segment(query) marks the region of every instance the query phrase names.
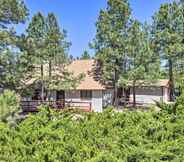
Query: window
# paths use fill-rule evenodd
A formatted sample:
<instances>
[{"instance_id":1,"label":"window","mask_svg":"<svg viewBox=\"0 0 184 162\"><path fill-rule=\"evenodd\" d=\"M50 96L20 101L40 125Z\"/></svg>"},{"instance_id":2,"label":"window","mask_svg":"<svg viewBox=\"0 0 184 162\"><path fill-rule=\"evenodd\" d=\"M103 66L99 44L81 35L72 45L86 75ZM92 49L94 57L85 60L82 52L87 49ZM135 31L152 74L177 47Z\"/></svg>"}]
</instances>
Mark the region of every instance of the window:
<instances>
[{"instance_id":1,"label":"window","mask_svg":"<svg viewBox=\"0 0 184 162\"><path fill-rule=\"evenodd\" d=\"M56 91L56 97L57 101L62 100L66 99L65 98L65 92L61 90L62 91Z\"/></svg>"},{"instance_id":2,"label":"window","mask_svg":"<svg viewBox=\"0 0 184 162\"><path fill-rule=\"evenodd\" d=\"M80 95L81 99L91 99L92 97L92 91L90 90L82 90L81 92L80 90Z\"/></svg>"}]
</instances>

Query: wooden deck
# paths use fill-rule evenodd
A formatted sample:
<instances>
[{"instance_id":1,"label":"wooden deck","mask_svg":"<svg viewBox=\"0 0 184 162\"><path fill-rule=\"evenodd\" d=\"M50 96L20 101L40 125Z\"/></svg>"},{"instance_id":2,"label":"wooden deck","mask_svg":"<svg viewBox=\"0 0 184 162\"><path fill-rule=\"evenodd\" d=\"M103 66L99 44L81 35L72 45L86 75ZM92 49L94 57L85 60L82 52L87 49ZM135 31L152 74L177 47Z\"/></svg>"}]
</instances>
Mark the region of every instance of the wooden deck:
<instances>
[{"instance_id":1,"label":"wooden deck","mask_svg":"<svg viewBox=\"0 0 184 162\"><path fill-rule=\"evenodd\" d=\"M57 110L62 110L66 108L70 108L77 109L81 110L85 112L91 112L92 110L91 103L89 102L75 102L71 101L73 102L63 101L40 101L36 100L34 101L21 101L21 106L24 113L34 112L38 112L38 107L42 105L45 105Z\"/></svg>"}]
</instances>

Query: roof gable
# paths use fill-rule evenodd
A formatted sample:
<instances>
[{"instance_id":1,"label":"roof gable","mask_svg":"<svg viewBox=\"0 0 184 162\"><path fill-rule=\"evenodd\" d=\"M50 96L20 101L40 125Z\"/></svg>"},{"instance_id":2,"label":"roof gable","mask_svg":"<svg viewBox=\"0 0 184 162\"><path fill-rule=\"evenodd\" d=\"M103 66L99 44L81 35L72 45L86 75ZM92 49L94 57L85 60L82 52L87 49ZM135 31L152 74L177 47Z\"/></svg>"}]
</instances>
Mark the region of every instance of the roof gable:
<instances>
[{"instance_id":1,"label":"roof gable","mask_svg":"<svg viewBox=\"0 0 184 162\"><path fill-rule=\"evenodd\" d=\"M68 64L67 70L68 68L69 72L73 73L74 76L76 76L80 74L84 74L85 75L83 79L77 87L76 89L81 90L104 90L105 88L100 82L95 79L96 76L95 75L93 71L93 70L96 65L96 64L95 60L91 59L89 60L77 60L73 61L69 66Z\"/></svg>"}]
</instances>

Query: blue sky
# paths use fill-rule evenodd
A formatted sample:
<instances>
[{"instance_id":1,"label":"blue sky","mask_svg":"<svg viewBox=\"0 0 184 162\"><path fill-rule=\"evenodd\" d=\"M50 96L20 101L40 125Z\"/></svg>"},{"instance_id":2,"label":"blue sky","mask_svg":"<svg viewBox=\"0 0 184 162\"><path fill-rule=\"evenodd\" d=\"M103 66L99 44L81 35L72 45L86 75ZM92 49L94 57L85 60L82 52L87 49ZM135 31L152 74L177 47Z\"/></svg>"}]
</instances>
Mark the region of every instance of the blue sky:
<instances>
[{"instance_id":1,"label":"blue sky","mask_svg":"<svg viewBox=\"0 0 184 162\"><path fill-rule=\"evenodd\" d=\"M96 33L95 25L99 12L99 10L106 7L107 0L25 0L26 4L29 9L30 17L25 25L18 25L17 29L18 33L24 32L24 30L33 15L39 11L40 11L46 16L48 12L54 12L57 17L60 24L60 27L66 29L68 33L68 38L72 43L69 53L75 57L81 55L85 49L89 50L88 46L89 42L95 37L95 31ZM133 12L133 16L142 22L147 21L151 21L151 17L159 8L160 4L166 2L170 2L173 0L130 0L130 4ZM92 53L94 51L89 51Z\"/></svg>"}]
</instances>

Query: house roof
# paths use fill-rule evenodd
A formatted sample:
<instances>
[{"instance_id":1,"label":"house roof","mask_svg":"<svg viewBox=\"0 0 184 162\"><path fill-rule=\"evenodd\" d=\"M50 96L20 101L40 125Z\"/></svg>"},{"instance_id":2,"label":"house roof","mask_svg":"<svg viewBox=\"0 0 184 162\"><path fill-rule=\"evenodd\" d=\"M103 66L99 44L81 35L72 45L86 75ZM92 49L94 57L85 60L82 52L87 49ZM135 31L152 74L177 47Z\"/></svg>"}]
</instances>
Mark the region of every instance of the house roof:
<instances>
[{"instance_id":1,"label":"house roof","mask_svg":"<svg viewBox=\"0 0 184 162\"><path fill-rule=\"evenodd\" d=\"M80 82L75 89L80 90L104 90L108 87L102 84L101 84L95 73L94 70L96 66L96 64L95 60L91 59L87 60L75 60L66 67L67 70L72 73L73 76L76 77L80 75L80 74L84 74L84 77ZM161 79L154 82L146 82L142 80L138 81L137 82L136 86L144 87L142 86L148 87L146 86L161 87L169 87L169 80L167 79ZM26 84L33 84L33 83L35 80L34 75L31 79L26 81ZM129 82L129 86L132 86L132 82ZM56 73L60 73L59 71Z\"/></svg>"},{"instance_id":2,"label":"house roof","mask_svg":"<svg viewBox=\"0 0 184 162\"><path fill-rule=\"evenodd\" d=\"M148 87L146 86L160 87L169 87L169 79L159 79L159 80L151 82L146 82L142 80L137 82L136 86L141 86L139 87L143 86ZM129 83L131 87L132 83L132 82Z\"/></svg>"},{"instance_id":3,"label":"house roof","mask_svg":"<svg viewBox=\"0 0 184 162\"><path fill-rule=\"evenodd\" d=\"M155 84L158 84L158 86L167 87L169 86L169 79L162 79L158 81L159 82Z\"/></svg>"},{"instance_id":4,"label":"house roof","mask_svg":"<svg viewBox=\"0 0 184 162\"><path fill-rule=\"evenodd\" d=\"M105 88L100 82L95 79L95 75L93 71L93 70L95 66L95 61L91 59L89 60L76 60L71 63L67 68L69 71L70 72L72 72L74 76L77 76L81 74L84 74L84 77L80 83L77 87L76 89L79 90L104 90Z\"/></svg>"},{"instance_id":5,"label":"house roof","mask_svg":"<svg viewBox=\"0 0 184 162\"><path fill-rule=\"evenodd\" d=\"M100 82L95 79L94 69L95 65L95 60L91 59L87 60L74 60L73 62L66 66L67 71L71 73L73 77L78 77L81 73L84 76L80 82L75 89L80 90L104 90L105 88ZM34 83L38 77L35 77L38 75L39 77L39 73L36 71L34 75L29 79L25 81L26 85L30 85ZM45 74L48 69L49 68L45 65L46 68L44 68L44 72ZM58 70L56 70L55 73L60 74L60 71Z\"/></svg>"}]
</instances>

